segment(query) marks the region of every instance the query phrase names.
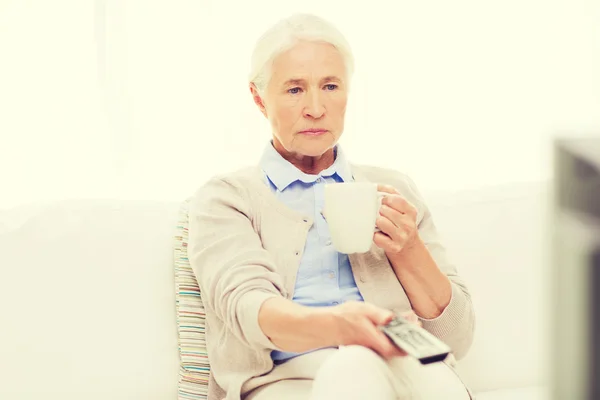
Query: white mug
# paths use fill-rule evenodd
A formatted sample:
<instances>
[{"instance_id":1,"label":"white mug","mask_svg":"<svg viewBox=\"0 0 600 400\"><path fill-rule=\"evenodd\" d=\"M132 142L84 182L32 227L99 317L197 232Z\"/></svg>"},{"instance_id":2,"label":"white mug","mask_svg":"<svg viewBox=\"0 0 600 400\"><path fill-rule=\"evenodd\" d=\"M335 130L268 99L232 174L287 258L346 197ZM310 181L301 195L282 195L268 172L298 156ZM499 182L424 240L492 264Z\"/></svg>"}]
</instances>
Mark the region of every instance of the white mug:
<instances>
[{"instance_id":1,"label":"white mug","mask_svg":"<svg viewBox=\"0 0 600 400\"><path fill-rule=\"evenodd\" d=\"M332 242L338 252L347 254L368 252L371 247L374 233L379 230L375 225L382 199L386 193L377 191L377 184L368 182L350 182L348 183L340 183L326 184L324 193L325 203L323 215L328 224Z\"/></svg>"}]
</instances>

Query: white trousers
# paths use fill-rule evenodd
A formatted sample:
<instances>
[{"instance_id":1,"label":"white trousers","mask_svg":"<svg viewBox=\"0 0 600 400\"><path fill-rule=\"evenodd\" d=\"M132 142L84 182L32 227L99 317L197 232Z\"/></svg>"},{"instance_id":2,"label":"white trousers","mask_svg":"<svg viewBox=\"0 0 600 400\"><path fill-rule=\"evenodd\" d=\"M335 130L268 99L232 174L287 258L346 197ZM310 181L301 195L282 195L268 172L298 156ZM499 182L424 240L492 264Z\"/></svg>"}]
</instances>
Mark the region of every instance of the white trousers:
<instances>
[{"instance_id":1,"label":"white trousers","mask_svg":"<svg viewBox=\"0 0 600 400\"><path fill-rule=\"evenodd\" d=\"M367 399L388 400L467 400L471 398L465 386L452 367L443 362L423 365L411 357L397 357L387 362L371 350L361 346L346 346L339 349L326 349L296 357L276 367L274 371L275 375L297 377L293 379L282 379L258 387L244 396L244 400L363 400Z\"/></svg>"}]
</instances>

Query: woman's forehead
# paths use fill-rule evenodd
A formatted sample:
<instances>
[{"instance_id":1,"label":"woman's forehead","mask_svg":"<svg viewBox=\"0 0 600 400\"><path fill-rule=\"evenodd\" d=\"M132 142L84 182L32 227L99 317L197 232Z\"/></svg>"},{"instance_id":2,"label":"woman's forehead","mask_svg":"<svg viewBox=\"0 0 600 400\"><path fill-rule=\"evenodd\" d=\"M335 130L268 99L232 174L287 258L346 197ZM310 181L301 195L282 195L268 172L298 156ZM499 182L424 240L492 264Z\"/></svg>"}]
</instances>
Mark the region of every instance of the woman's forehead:
<instances>
[{"instance_id":1,"label":"woman's forehead","mask_svg":"<svg viewBox=\"0 0 600 400\"><path fill-rule=\"evenodd\" d=\"M327 43L313 42L300 42L290 49L280 54L273 60L272 69L273 77L277 76L280 80L301 79L320 80L329 77L334 77L342 81L344 75L345 67L343 56L333 45Z\"/></svg>"}]
</instances>

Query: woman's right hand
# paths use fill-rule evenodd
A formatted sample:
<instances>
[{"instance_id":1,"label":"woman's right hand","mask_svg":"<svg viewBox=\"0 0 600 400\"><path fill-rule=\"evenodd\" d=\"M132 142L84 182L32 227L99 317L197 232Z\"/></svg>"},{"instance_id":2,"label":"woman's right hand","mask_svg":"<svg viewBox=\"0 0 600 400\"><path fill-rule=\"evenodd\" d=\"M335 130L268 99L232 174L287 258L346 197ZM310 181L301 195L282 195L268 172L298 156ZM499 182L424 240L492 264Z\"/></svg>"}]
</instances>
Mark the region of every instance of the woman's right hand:
<instances>
[{"instance_id":1,"label":"woman's right hand","mask_svg":"<svg viewBox=\"0 0 600 400\"><path fill-rule=\"evenodd\" d=\"M406 353L395 346L379 328L392 320L394 316L393 312L368 303L351 301L337 306L327 308L322 310L329 316L328 321L321 329L327 329L327 339L333 346L344 345L360 345L371 349L385 359L389 359L393 357L406 355ZM415 314L410 312L404 316L414 321ZM319 329L318 323L315 329ZM410 315L412 313L414 317Z\"/></svg>"},{"instance_id":2,"label":"woman's right hand","mask_svg":"<svg viewBox=\"0 0 600 400\"><path fill-rule=\"evenodd\" d=\"M371 349L386 359L407 354L395 346L379 328L390 322L394 316L393 312L368 303L351 301L333 307L311 307L303 306L281 297L274 297L265 301L259 311L259 326L263 332L279 350L300 353L320 348L335 347L342 345L360 345ZM410 311L402 315L410 321L419 324L418 318L414 312Z\"/></svg>"}]
</instances>

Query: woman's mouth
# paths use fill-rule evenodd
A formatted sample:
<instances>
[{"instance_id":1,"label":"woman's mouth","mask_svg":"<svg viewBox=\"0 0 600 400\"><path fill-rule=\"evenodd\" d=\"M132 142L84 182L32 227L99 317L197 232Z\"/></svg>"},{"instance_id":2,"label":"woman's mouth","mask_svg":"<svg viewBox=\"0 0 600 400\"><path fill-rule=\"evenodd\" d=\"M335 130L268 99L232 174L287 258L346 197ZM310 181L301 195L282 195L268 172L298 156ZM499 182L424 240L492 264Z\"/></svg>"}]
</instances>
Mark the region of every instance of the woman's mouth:
<instances>
[{"instance_id":1,"label":"woman's mouth","mask_svg":"<svg viewBox=\"0 0 600 400\"><path fill-rule=\"evenodd\" d=\"M299 133L304 135L311 136L319 136L324 134L328 131L324 129L311 128L313 129L309 129L301 131Z\"/></svg>"}]
</instances>

